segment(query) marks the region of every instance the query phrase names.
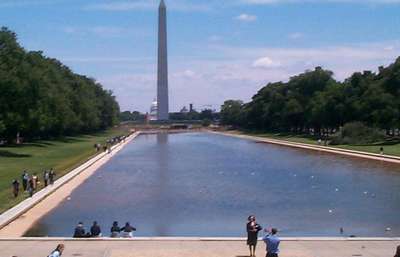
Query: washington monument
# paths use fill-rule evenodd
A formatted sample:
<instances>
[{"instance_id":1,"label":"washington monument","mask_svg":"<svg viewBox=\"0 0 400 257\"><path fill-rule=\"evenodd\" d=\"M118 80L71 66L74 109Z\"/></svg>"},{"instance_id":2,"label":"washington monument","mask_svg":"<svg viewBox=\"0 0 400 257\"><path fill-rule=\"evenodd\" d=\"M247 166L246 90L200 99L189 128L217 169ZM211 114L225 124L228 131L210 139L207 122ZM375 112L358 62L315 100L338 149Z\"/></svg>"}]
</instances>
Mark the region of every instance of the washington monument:
<instances>
[{"instance_id":1,"label":"washington monument","mask_svg":"<svg viewBox=\"0 0 400 257\"><path fill-rule=\"evenodd\" d=\"M161 0L159 8L158 39L158 67L157 90L158 114L158 120L169 120L169 108L168 85L168 66L167 43L167 27L166 6L163 0Z\"/></svg>"}]
</instances>

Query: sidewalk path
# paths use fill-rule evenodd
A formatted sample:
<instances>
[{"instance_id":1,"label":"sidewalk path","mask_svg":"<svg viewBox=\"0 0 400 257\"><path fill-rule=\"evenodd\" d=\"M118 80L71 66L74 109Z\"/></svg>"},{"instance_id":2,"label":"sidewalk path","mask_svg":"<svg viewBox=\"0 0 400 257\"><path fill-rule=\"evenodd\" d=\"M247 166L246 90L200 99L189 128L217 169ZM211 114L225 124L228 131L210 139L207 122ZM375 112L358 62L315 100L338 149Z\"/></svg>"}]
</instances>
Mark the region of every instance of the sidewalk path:
<instances>
[{"instance_id":1,"label":"sidewalk path","mask_svg":"<svg viewBox=\"0 0 400 257\"><path fill-rule=\"evenodd\" d=\"M34 194L32 198L28 198L16 206L0 215L0 238L12 236L17 237L21 236L37 221L44 215L63 201L71 194L71 192L88 178L100 167L107 162L119 151L132 140L141 133L137 132L128 137L125 141L113 146L111 154L105 153L101 153L90 159L85 163L70 172L62 177L55 181L54 185L51 185Z\"/></svg>"},{"instance_id":2,"label":"sidewalk path","mask_svg":"<svg viewBox=\"0 0 400 257\"><path fill-rule=\"evenodd\" d=\"M236 134L228 132L221 132L207 130L210 133L222 135L240 138L259 142L279 145L299 148L318 151L344 155L355 157L375 160L388 162L400 164L400 157L398 156L387 155L383 155L365 152L331 147L301 143L287 141L263 137L255 136L240 134Z\"/></svg>"},{"instance_id":3,"label":"sidewalk path","mask_svg":"<svg viewBox=\"0 0 400 257\"><path fill-rule=\"evenodd\" d=\"M238 241L202 241L198 240L194 241L166 240L145 240L143 241L119 240L81 241L45 240L22 240L0 241L0 257L7 257L15 256L22 257L42 257L46 256L55 248L58 243L64 243L66 248L62 257L243 257L248 256L248 250L244 240ZM390 257L394 255L396 246L400 244L400 241L355 241L351 240L347 241L334 241L324 240L322 241L283 241L281 244L281 252L280 257L386 257ZM258 245L256 254L260 257L265 256L265 246L261 241Z\"/></svg>"}]
</instances>

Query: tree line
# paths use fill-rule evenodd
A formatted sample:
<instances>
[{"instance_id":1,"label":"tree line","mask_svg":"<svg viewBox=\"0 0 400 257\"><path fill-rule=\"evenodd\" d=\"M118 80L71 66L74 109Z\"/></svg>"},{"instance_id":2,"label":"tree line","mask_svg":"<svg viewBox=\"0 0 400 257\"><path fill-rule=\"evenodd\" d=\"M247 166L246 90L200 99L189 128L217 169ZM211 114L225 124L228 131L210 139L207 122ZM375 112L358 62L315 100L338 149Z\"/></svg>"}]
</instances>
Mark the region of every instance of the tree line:
<instances>
[{"instance_id":1,"label":"tree line","mask_svg":"<svg viewBox=\"0 0 400 257\"><path fill-rule=\"evenodd\" d=\"M76 74L58 60L44 56L41 51L28 51L19 45L16 34L4 27L0 31L0 139L13 139L18 134L24 138L51 137L90 132L104 129L113 125L118 121L119 107L111 91L106 90L92 78Z\"/></svg>"},{"instance_id":2,"label":"tree line","mask_svg":"<svg viewBox=\"0 0 400 257\"><path fill-rule=\"evenodd\" d=\"M342 82L336 81L333 77L333 72L317 67L313 71L308 71L293 77L287 82L281 82L269 83L256 94L248 104L237 100L227 100L221 107L221 123L246 129L298 133L313 133L318 134L331 133L348 123L359 122L369 127L384 130L389 134L396 132L400 126L400 56L395 62L387 67L379 67L379 71L375 73L370 71L356 72Z\"/></svg>"}]
</instances>

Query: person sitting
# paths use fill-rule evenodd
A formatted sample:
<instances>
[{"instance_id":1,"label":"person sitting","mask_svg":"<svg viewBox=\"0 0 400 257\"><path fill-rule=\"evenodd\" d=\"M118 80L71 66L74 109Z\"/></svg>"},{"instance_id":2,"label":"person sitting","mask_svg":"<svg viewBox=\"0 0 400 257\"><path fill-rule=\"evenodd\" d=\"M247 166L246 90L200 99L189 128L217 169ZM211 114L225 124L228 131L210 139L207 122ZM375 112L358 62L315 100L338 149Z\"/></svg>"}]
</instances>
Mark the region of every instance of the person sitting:
<instances>
[{"instance_id":1,"label":"person sitting","mask_svg":"<svg viewBox=\"0 0 400 257\"><path fill-rule=\"evenodd\" d=\"M60 257L62 254L65 247L64 244L58 244L56 248L48 257Z\"/></svg>"},{"instance_id":2,"label":"person sitting","mask_svg":"<svg viewBox=\"0 0 400 257\"><path fill-rule=\"evenodd\" d=\"M122 228L121 229L122 233L122 237L129 238L133 237L133 231L136 231L136 228L132 227L129 223L130 222L126 222L125 226Z\"/></svg>"},{"instance_id":3,"label":"person sitting","mask_svg":"<svg viewBox=\"0 0 400 257\"><path fill-rule=\"evenodd\" d=\"M83 223L81 222L79 222L75 229L73 237L76 238L82 238L86 237L85 228L83 227Z\"/></svg>"},{"instance_id":4,"label":"person sitting","mask_svg":"<svg viewBox=\"0 0 400 257\"><path fill-rule=\"evenodd\" d=\"M279 252L279 248L280 240L276 235L278 231L276 228L272 228L270 231L266 230L265 231L270 233L264 237L263 240L266 244L266 250L267 252L266 257L278 257Z\"/></svg>"},{"instance_id":5,"label":"person sitting","mask_svg":"<svg viewBox=\"0 0 400 257\"><path fill-rule=\"evenodd\" d=\"M90 230L91 234L91 237L100 237L101 235L101 229L97 222L98 221L94 221L92 226Z\"/></svg>"},{"instance_id":6,"label":"person sitting","mask_svg":"<svg viewBox=\"0 0 400 257\"><path fill-rule=\"evenodd\" d=\"M117 221L114 221L112 226L111 229L111 237L114 238L119 237L120 232L121 230L119 226Z\"/></svg>"}]
</instances>

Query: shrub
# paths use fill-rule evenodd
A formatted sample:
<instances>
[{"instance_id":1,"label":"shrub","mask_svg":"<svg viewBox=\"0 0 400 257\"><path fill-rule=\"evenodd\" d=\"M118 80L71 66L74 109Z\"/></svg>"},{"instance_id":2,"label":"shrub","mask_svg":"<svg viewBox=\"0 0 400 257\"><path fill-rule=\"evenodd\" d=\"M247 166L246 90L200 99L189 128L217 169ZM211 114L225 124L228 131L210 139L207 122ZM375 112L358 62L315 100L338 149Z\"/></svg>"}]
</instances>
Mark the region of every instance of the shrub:
<instances>
[{"instance_id":1,"label":"shrub","mask_svg":"<svg viewBox=\"0 0 400 257\"><path fill-rule=\"evenodd\" d=\"M352 123L347 123L341 128L339 132L334 135L330 143L330 144L335 145L347 144L352 145L358 145L376 143L384 139L384 134L377 129L368 127L360 122L350 122Z\"/></svg>"}]
</instances>

